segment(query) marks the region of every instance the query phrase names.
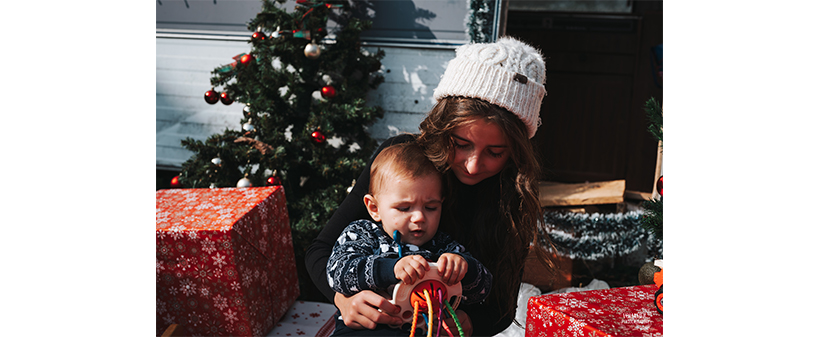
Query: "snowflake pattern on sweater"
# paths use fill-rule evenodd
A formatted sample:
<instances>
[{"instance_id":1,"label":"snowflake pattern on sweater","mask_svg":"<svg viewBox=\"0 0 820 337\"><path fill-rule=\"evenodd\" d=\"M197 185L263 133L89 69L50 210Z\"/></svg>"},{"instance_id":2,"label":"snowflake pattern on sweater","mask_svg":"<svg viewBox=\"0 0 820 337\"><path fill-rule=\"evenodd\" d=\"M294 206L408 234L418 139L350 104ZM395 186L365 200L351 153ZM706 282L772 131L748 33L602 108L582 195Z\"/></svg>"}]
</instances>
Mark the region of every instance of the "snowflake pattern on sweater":
<instances>
[{"instance_id":1,"label":"snowflake pattern on sweater","mask_svg":"<svg viewBox=\"0 0 820 337\"><path fill-rule=\"evenodd\" d=\"M327 277L329 284L334 291L349 296L363 290L386 291L388 287L399 282L392 268L399 259L399 245L383 230L382 225L365 219L354 221L346 227L336 241L327 264ZM468 264L468 270L462 281L462 302L466 304L478 303L487 298L492 284L492 274L460 244L445 233L438 231L430 241L421 246L403 243L401 250L403 255L420 255L429 261L435 262L443 253L453 253L464 257Z\"/></svg>"}]
</instances>

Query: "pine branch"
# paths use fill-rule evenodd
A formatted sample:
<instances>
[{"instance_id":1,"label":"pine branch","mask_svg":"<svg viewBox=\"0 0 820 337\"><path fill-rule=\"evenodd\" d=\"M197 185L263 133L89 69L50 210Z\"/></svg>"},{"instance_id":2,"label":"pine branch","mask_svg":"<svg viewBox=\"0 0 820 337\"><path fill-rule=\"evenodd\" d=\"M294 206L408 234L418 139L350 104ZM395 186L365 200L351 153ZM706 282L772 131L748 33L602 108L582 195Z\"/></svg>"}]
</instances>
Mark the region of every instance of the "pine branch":
<instances>
[{"instance_id":1,"label":"pine branch","mask_svg":"<svg viewBox=\"0 0 820 337\"><path fill-rule=\"evenodd\" d=\"M658 140L662 142L663 140L663 114L662 109L659 103L652 96L646 103L644 109L647 115L649 125L648 130L651 135Z\"/></svg>"},{"instance_id":2,"label":"pine branch","mask_svg":"<svg viewBox=\"0 0 820 337\"><path fill-rule=\"evenodd\" d=\"M659 237L662 237L663 231L663 204L662 199L656 200L651 200L643 202L642 205L645 210L644 216L641 219L640 223L642 227Z\"/></svg>"}]
</instances>

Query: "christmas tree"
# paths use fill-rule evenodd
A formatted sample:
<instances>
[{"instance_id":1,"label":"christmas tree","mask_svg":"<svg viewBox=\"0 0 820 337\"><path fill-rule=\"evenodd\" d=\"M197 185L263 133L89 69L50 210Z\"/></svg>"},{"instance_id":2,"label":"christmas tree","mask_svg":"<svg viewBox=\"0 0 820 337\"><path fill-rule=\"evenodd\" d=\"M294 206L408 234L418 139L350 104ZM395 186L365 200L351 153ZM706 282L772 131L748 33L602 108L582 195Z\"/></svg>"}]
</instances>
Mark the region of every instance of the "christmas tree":
<instances>
[{"instance_id":1,"label":"christmas tree","mask_svg":"<svg viewBox=\"0 0 820 337\"><path fill-rule=\"evenodd\" d=\"M657 188L661 196L661 199L652 199L642 203L645 212L644 216L641 220L641 225L658 237L662 238L663 222L663 210L662 195L663 195L662 184L663 178L662 175L657 183ZM661 106L653 97L647 101L644 109L647 115L648 121L648 130L651 135L661 142L661 149L662 147L663 123L663 115Z\"/></svg>"},{"instance_id":2,"label":"christmas tree","mask_svg":"<svg viewBox=\"0 0 820 337\"><path fill-rule=\"evenodd\" d=\"M273 1L264 0L261 13L249 21L250 51L233 57L234 62L219 66L212 72L211 89L205 92L205 101L209 104L244 104L243 117L238 124L238 130L226 129L223 133L211 135L205 142L188 138L182 141L183 146L195 154L183 164L178 180L180 186L190 188L214 188L280 185L284 187L298 267L303 268L304 251L344 198L353 181L366 166L366 161L377 145L367 132L367 126L384 115L381 107L365 106L366 93L385 80L377 72L384 52L369 53L360 47L359 34L370 27L371 22L351 17L348 1L313 2L300 0L290 14ZM300 272L300 283L303 293L312 285L310 278ZM339 25L332 33L326 29L329 17Z\"/></svg>"}]
</instances>

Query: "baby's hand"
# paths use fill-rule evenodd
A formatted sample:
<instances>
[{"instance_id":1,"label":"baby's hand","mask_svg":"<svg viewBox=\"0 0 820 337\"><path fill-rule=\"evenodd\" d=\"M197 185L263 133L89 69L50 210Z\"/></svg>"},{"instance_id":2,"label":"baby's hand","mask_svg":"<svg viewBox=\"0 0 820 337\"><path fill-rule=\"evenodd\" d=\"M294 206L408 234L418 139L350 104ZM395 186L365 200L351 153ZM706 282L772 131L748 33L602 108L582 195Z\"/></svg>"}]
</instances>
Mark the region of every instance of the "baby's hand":
<instances>
[{"instance_id":1,"label":"baby's hand","mask_svg":"<svg viewBox=\"0 0 820 337\"><path fill-rule=\"evenodd\" d=\"M423 257L419 255L410 255L402 258L394 265L394 273L396 278L408 284L412 284L418 279L422 278L429 269L429 265Z\"/></svg>"},{"instance_id":2,"label":"baby's hand","mask_svg":"<svg viewBox=\"0 0 820 337\"><path fill-rule=\"evenodd\" d=\"M462 256L450 253L446 253L441 255L437 262L439 273L443 281L448 285L452 285L461 281L464 277L468 268L468 264Z\"/></svg>"}]
</instances>

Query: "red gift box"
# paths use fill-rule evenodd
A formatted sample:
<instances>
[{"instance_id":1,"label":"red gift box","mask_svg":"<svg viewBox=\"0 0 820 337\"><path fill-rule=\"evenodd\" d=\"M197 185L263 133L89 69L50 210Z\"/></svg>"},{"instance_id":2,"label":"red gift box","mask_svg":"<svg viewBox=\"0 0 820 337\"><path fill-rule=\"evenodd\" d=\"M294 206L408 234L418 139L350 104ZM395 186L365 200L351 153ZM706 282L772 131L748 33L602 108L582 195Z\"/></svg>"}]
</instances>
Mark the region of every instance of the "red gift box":
<instances>
[{"instance_id":1,"label":"red gift box","mask_svg":"<svg viewBox=\"0 0 820 337\"><path fill-rule=\"evenodd\" d=\"M663 319L654 304L654 295L658 288L654 285L639 286L535 296L531 297L528 303L526 337L561 336L611 336L615 337L640 336L663 336Z\"/></svg>"},{"instance_id":2,"label":"red gift box","mask_svg":"<svg viewBox=\"0 0 820 337\"><path fill-rule=\"evenodd\" d=\"M180 324L194 336L259 336L268 333L295 301L299 293L295 260L284 191L280 186L254 188L182 189L161 190L156 192L156 266L157 270L156 291L156 325L158 336L171 324Z\"/></svg>"}]
</instances>

